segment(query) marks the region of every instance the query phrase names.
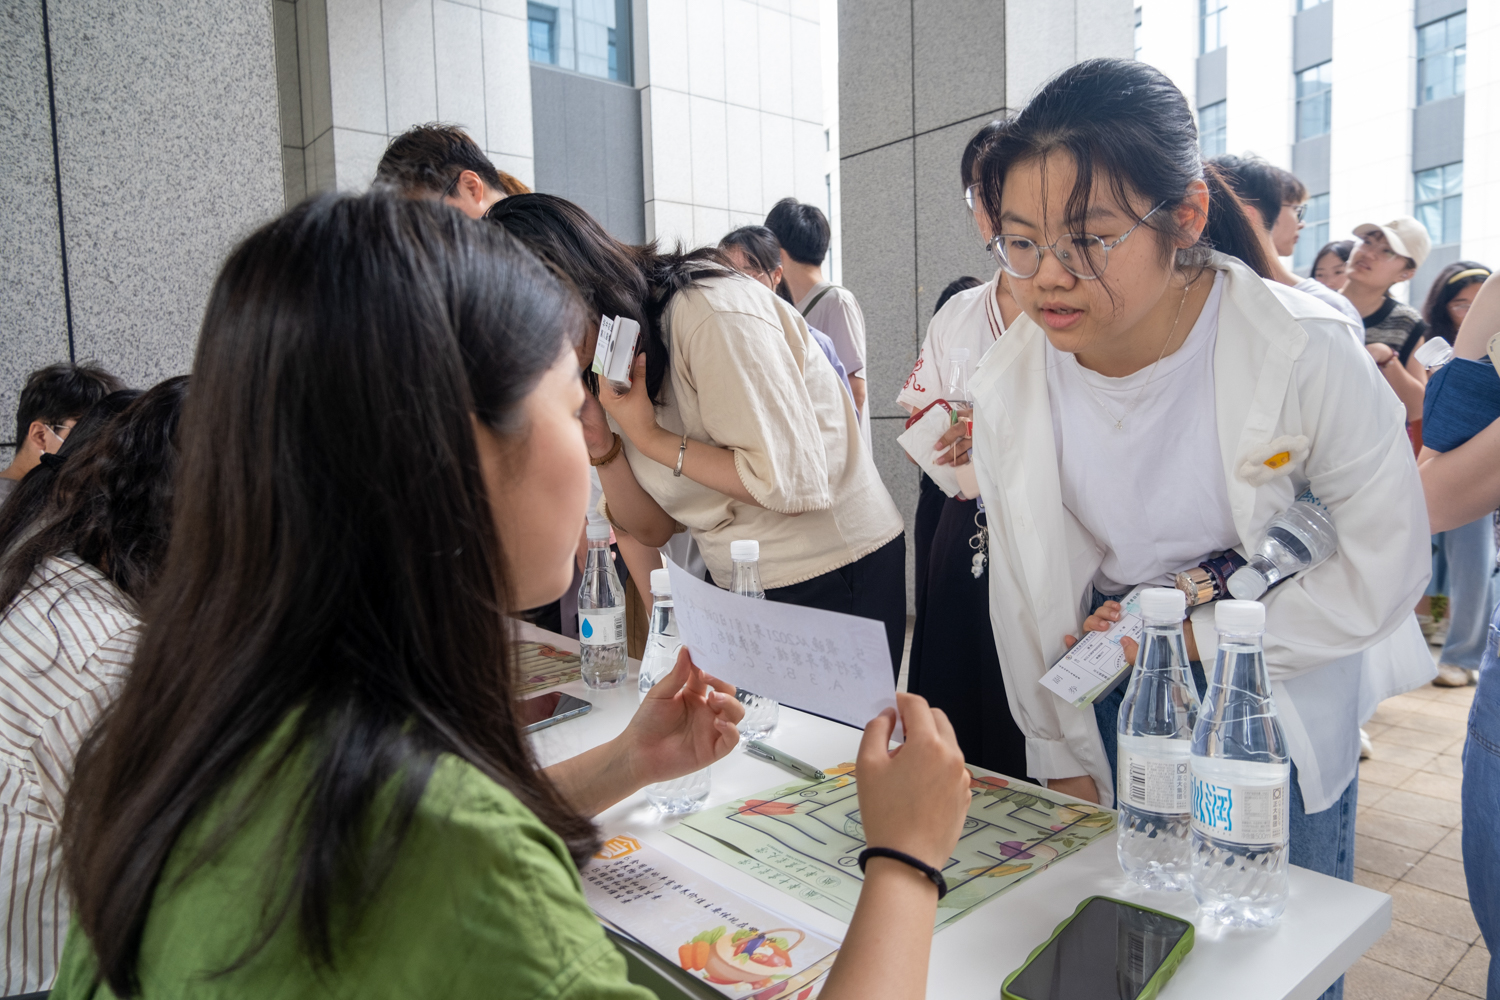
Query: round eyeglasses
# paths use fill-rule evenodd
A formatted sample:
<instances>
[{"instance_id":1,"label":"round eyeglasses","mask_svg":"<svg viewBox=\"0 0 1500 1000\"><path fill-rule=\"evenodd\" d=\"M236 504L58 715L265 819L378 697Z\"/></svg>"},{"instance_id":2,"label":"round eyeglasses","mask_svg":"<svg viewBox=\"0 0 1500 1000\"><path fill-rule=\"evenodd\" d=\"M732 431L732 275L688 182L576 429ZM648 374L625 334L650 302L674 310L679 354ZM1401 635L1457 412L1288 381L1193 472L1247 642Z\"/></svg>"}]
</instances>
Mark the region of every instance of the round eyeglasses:
<instances>
[{"instance_id":1,"label":"round eyeglasses","mask_svg":"<svg viewBox=\"0 0 1500 1000\"><path fill-rule=\"evenodd\" d=\"M979 183L970 184L965 190L964 197L966 205L971 212L975 209L977 194Z\"/></svg>"},{"instance_id":2,"label":"round eyeglasses","mask_svg":"<svg viewBox=\"0 0 1500 1000\"><path fill-rule=\"evenodd\" d=\"M1025 237L1011 234L998 234L985 245L1001 269L1011 276L1022 280L1034 277L1039 270L1044 251L1051 250L1059 263L1074 276L1086 280L1094 280L1100 277L1106 268L1110 251L1118 247L1141 225L1163 206L1164 201L1153 208L1111 244L1092 234L1066 234L1052 244L1044 245Z\"/></svg>"}]
</instances>

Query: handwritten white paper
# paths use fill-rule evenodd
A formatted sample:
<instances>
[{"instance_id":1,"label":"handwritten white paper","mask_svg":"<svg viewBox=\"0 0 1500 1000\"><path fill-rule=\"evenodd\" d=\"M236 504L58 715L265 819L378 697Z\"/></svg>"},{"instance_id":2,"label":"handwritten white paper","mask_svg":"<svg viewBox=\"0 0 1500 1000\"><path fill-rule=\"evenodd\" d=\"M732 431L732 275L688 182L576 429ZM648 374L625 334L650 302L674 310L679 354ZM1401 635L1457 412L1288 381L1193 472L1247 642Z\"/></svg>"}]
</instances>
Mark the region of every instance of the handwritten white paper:
<instances>
[{"instance_id":1,"label":"handwritten white paper","mask_svg":"<svg viewBox=\"0 0 1500 1000\"><path fill-rule=\"evenodd\" d=\"M1131 591L1121 603L1121 619L1104 632L1089 631L1040 679L1039 683L1076 707L1081 709L1112 689L1114 681L1129 667L1120 641L1127 637L1139 643L1144 627L1139 608L1139 594L1145 587L1139 586Z\"/></svg>"},{"instance_id":2,"label":"handwritten white paper","mask_svg":"<svg viewBox=\"0 0 1500 1000\"><path fill-rule=\"evenodd\" d=\"M679 633L698 667L725 681L778 702L861 729L885 708L895 708L895 688L884 624L876 620L737 595L705 581L667 560Z\"/></svg>"}]
</instances>

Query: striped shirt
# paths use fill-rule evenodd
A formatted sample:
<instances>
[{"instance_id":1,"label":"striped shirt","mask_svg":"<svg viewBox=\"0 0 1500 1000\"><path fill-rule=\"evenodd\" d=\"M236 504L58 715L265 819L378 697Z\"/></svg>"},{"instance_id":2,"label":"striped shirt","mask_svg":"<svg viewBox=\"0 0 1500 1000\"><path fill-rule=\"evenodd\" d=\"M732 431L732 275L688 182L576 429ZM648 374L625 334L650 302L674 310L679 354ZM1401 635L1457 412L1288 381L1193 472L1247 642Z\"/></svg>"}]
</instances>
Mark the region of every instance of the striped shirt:
<instances>
[{"instance_id":1,"label":"striped shirt","mask_svg":"<svg viewBox=\"0 0 1500 1000\"><path fill-rule=\"evenodd\" d=\"M0 918L7 950L0 995L40 991L52 986L72 911L64 889L57 829L75 755L87 733L120 688L132 659L140 625L131 601L94 567L71 553L45 559L0 620L0 815L0 895L6 906Z\"/></svg>"}]
</instances>

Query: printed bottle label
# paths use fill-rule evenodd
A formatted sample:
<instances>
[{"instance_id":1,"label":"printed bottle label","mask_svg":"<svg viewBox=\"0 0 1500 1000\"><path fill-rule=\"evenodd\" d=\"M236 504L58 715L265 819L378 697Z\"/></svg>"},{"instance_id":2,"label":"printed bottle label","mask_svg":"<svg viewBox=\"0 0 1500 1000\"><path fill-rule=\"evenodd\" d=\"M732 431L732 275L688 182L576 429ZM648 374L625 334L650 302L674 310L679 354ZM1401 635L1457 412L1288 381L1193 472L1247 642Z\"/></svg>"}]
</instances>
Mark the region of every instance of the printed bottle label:
<instances>
[{"instance_id":1,"label":"printed bottle label","mask_svg":"<svg viewBox=\"0 0 1500 1000\"><path fill-rule=\"evenodd\" d=\"M1288 780L1268 785L1243 785L1217 781L1207 781L1194 774L1192 778L1193 798L1191 828L1206 836L1236 844L1267 844L1286 843L1289 834Z\"/></svg>"},{"instance_id":2,"label":"printed bottle label","mask_svg":"<svg viewBox=\"0 0 1500 1000\"><path fill-rule=\"evenodd\" d=\"M621 608L611 608L593 609L579 612L579 626L580 640L583 645L608 645L626 642L625 609Z\"/></svg>"},{"instance_id":3,"label":"printed bottle label","mask_svg":"<svg viewBox=\"0 0 1500 1000\"><path fill-rule=\"evenodd\" d=\"M1192 802L1192 790L1190 770L1190 744L1184 740L1139 738L1169 745L1161 747L1159 753L1147 754L1126 746L1126 738L1120 740L1117 796L1122 804L1141 810L1163 814L1183 814L1189 812ZM1181 747L1181 753L1174 753L1171 743Z\"/></svg>"}]
</instances>

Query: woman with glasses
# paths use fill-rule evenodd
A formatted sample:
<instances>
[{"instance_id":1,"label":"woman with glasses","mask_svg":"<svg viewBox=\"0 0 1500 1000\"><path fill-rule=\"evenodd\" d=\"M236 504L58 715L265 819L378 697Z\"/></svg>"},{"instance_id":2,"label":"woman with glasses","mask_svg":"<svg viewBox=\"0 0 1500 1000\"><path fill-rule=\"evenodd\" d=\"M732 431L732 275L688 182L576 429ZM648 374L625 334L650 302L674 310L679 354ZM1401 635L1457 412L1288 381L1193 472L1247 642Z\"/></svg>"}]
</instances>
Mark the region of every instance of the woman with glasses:
<instances>
[{"instance_id":1,"label":"woman with glasses","mask_svg":"<svg viewBox=\"0 0 1500 1000\"><path fill-rule=\"evenodd\" d=\"M925 474L917 518L917 532L932 531L925 544L918 542L918 585L907 689L947 712L967 762L1012 776L1027 776L1025 738L1010 714L1005 684L988 618L988 581L986 577L986 521L975 496L948 496ZM961 358L970 377L983 354L998 340L1019 311L1004 285L1004 276L997 268L990 280L957 292L935 310L915 365L896 399L909 414L918 413L945 397L945 382L954 358ZM972 136L961 157L960 176L967 206L984 240L992 234L985 213L976 209L975 165L984 149L1007 125L993 120ZM960 407L960 418L935 445L937 465L970 465L969 408Z\"/></svg>"},{"instance_id":2,"label":"woman with glasses","mask_svg":"<svg viewBox=\"0 0 1500 1000\"><path fill-rule=\"evenodd\" d=\"M1488 624L1500 595L1495 575L1496 549L1493 520L1487 516L1433 535L1433 576L1427 594L1448 596L1448 626L1439 657L1438 674L1432 684L1444 687L1460 687L1476 683L1488 635ZM1427 324L1426 339L1437 337L1455 345L1475 298L1491 271L1474 261L1459 261L1446 266L1433 282L1422 311ZM1419 616L1430 610L1419 606Z\"/></svg>"},{"instance_id":3,"label":"woman with glasses","mask_svg":"<svg viewBox=\"0 0 1500 1000\"><path fill-rule=\"evenodd\" d=\"M1398 631L1420 651L1421 639L1410 611L1429 574L1423 500L1400 409L1347 335L1344 321L1212 248L1215 226L1247 226L1243 213L1214 213L1187 101L1161 72L1137 61L1092 60L1067 69L1045 86L981 157L980 195L995 233L991 245L1023 314L985 357L974 380L976 472L989 519L991 617L1013 713L1025 734L1031 775L1092 801L1113 802L1115 718L1076 710L1037 683L1084 627L1101 631L1120 616L1116 599L1137 585L1172 586L1175 574L1229 549L1253 551L1272 519L1308 489L1333 513L1340 549L1330 560L1267 593L1266 656L1295 765L1291 814L1292 863L1351 878L1360 709L1368 693L1362 686L1364 652ZM1211 605L1194 614L1190 657L1212 657L1217 644ZM1419 654L1397 685L1417 686L1431 675Z\"/></svg>"}]
</instances>

